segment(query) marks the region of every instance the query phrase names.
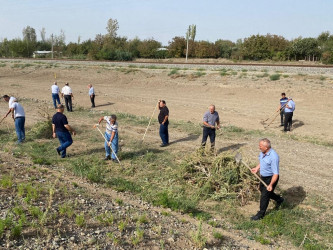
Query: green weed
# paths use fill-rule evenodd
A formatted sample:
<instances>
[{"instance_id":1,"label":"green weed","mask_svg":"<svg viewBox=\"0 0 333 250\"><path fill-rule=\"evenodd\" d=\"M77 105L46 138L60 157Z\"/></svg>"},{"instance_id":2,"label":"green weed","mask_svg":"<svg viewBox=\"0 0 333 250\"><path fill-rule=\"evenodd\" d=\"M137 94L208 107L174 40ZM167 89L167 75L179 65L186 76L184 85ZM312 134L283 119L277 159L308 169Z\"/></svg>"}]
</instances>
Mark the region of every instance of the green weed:
<instances>
[{"instance_id":1,"label":"green weed","mask_svg":"<svg viewBox=\"0 0 333 250\"><path fill-rule=\"evenodd\" d=\"M213 236L214 238L219 240L222 241L223 239L223 235L219 232L213 231Z\"/></svg>"},{"instance_id":2,"label":"green weed","mask_svg":"<svg viewBox=\"0 0 333 250\"><path fill-rule=\"evenodd\" d=\"M86 221L85 218L84 213L79 214L81 215L76 215L75 219L75 223L80 227L84 227L86 225Z\"/></svg>"},{"instance_id":3,"label":"green weed","mask_svg":"<svg viewBox=\"0 0 333 250\"><path fill-rule=\"evenodd\" d=\"M120 232L122 232L126 229L128 222L125 220L121 220L118 225L118 228Z\"/></svg>"},{"instance_id":4,"label":"green weed","mask_svg":"<svg viewBox=\"0 0 333 250\"><path fill-rule=\"evenodd\" d=\"M168 76L175 75L173 74L178 74L178 69L173 69L169 72Z\"/></svg>"},{"instance_id":5,"label":"green weed","mask_svg":"<svg viewBox=\"0 0 333 250\"><path fill-rule=\"evenodd\" d=\"M200 220L199 225L196 232L192 233L191 237L194 243L198 248L203 249L206 244L207 240L206 236L205 238L202 232L202 220L201 222Z\"/></svg>"},{"instance_id":6,"label":"green weed","mask_svg":"<svg viewBox=\"0 0 333 250\"><path fill-rule=\"evenodd\" d=\"M66 215L68 218L72 218L74 214L74 204L70 203L65 203L63 204L58 206L59 212L60 215L62 216Z\"/></svg>"},{"instance_id":7,"label":"green weed","mask_svg":"<svg viewBox=\"0 0 333 250\"><path fill-rule=\"evenodd\" d=\"M281 74L274 74L270 76L270 80L273 81L280 80Z\"/></svg>"},{"instance_id":8,"label":"green weed","mask_svg":"<svg viewBox=\"0 0 333 250\"><path fill-rule=\"evenodd\" d=\"M136 228L135 234L136 235L132 237L131 240L132 244L135 246L139 244L139 243L143 241L144 231L139 228Z\"/></svg>"},{"instance_id":9,"label":"green weed","mask_svg":"<svg viewBox=\"0 0 333 250\"><path fill-rule=\"evenodd\" d=\"M13 182L12 177L11 175L3 175L0 181L0 186L4 188L11 188L13 186Z\"/></svg>"},{"instance_id":10,"label":"green weed","mask_svg":"<svg viewBox=\"0 0 333 250\"><path fill-rule=\"evenodd\" d=\"M102 224L106 226L108 226L112 225L114 221L114 217L112 213L110 212L106 212L97 216L97 220Z\"/></svg>"}]
</instances>

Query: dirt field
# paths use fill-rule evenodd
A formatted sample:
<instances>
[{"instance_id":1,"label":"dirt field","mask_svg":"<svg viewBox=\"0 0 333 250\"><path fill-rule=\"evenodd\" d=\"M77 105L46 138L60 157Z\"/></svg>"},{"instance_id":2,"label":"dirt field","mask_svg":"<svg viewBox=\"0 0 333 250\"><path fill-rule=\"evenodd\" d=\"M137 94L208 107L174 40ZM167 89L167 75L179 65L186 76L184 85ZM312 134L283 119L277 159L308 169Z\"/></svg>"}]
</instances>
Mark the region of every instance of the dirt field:
<instances>
[{"instance_id":1,"label":"dirt field","mask_svg":"<svg viewBox=\"0 0 333 250\"><path fill-rule=\"evenodd\" d=\"M261 131L257 139L264 135L271 138L273 146L281 156L281 185L285 188L297 185L303 186L306 191L322 194L327 198L333 199L330 183L333 177L333 158L332 148L324 145L332 144L333 139L332 120L333 100L333 75L324 75L287 74L278 81L272 81L267 77L256 77L264 72L242 70L235 75L221 76L219 71L202 71L206 74L200 77L194 76L195 70L181 70L175 74L169 76L170 69L118 68L113 65L111 67L104 65L99 66L65 65L58 63L55 67L49 68L48 64L36 64L39 68L31 66L22 69L14 63L7 63L6 67L0 67L0 91L14 96L44 100L51 104L50 84L56 79L60 88L68 81L74 92L74 105L78 105L86 108L90 107L87 84L92 83L95 88L97 109L113 112L121 112L150 117L157 99L165 99L170 111L170 120L181 120L199 123L208 105L214 102L222 120L222 125L232 125L248 130ZM279 125L279 116L266 131L260 122L273 115L277 108L281 92L285 92L293 97L296 104L296 110L294 114L294 126L292 132L284 136ZM250 161L255 162L258 154L257 141L247 141L241 138L236 143L244 143L241 149ZM225 142L223 135L218 138L220 148L231 146L231 142ZM35 113L26 107L28 125L35 121L28 113ZM195 147L200 143L200 137L195 142L187 142L188 146ZM172 139L177 137L177 132L170 131ZM0 106L3 114L7 108L5 104ZM24 65L24 61L16 64ZM271 75L276 72L266 72ZM291 137L298 140L290 140Z\"/></svg>"},{"instance_id":2,"label":"dirt field","mask_svg":"<svg viewBox=\"0 0 333 250\"><path fill-rule=\"evenodd\" d=\"M281 175L279 185L283 190L303 189L307 194L316 195L329 204L333 199L333 191L330 183L333 178L333 130L329 129L333 126L332 109L333 75L327 75L279 72L281 78L273 82L269 77L277 72L252 71L244 69L240 71L227 71L227 74L222 76L220 71L196 69L186 70L174 70L155 67L149 68L131 67L121 67L114 65L69 64L56 63L12 62L0 61L0 93L16 96L20 99L39 100L39 104L50 106L52 101L50 87L56 79L60 88L68 81L74 93L74 113L66 113L71 124L78 128L92 126L91 122L81 119L75 120L75 110L81 107L90 108L87 84L93 84L96 94L96 111L118 112L150 117L159 98L166 100L170 113L170 122L189 121L199 125L203 114L212 102L221 116L222 126L241 129L245 132L236 137L229 138L222 133L217 137L217 152L232 151L238 150L242 152L244 160L253 165L257 163L258 147L258 140L263 137L271 138L273 147L280 155L280 167ZM269 117L273 117L278 106L281 91L293 97L296 104L296 110L294 114L294 125L292 131L284 135L280 126L279 116L266 130L261 122ZM174 152L191 152L200 146L200 136L192 136L171 127L169 128L171 146L165 149ZM121 134L140 140L144 130L125 124L120 124ZM25 106L27 126L32 126L40 117L35 105ZM156 124L148 132L146 141L152 146L158 147L160 141ZM70 149L80 154L80 143L78 138ZM7 126L10 131L14 128L12 122L7 118L1 126ZM257 210L258 203L247 207L249 215ZM5 115L8 105L3 102L0 107L0 113ZM242 243L252 248L261 248L247 241Z\"/></svg>"}]
</instances>

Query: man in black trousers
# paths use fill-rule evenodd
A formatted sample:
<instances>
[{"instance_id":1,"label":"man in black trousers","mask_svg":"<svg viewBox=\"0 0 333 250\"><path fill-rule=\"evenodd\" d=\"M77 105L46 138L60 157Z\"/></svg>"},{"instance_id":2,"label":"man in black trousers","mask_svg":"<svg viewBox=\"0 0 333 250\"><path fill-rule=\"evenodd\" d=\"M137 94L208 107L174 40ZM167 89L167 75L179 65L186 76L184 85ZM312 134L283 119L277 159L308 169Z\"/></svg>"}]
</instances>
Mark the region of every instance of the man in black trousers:
<instances>
[{"instance_id":1,"label":"man in black trousers","mask_svg":"<svg viewBox=\"0 0 333 250\"><path fill-rule=\"evenodd\" d=\"M215 148L215 143L216 129L219 129L220 127L219 115L217 111L215 111L215 104L214 106L213 104L209 106L209 110L206 112L205 113L203 117L203 131L202 144L201 142L202 147L205 147L208 136L210 137L211 147L211 151L213 152Z\"/></svg>"},{"instance_id":2,"label":"man in black trousers","mask_svg":"<svg viewBox=\"0 0 333 250\"><path fill-rule=\"evenodd\" d=\"M275 189L278 183L279 179L279 157L277 153L271 147L271 142L266 138L259 140L259 147L260 151L259 159L259 163L256 167L251 169L251 173L257 173L260 169L260 175L262 180L267 184L267 189L260 181L260 189L261 193L260 204L260 209L257 214L251 217L251 220L258 220L262 219L265 215L270 199L276 200L276 208L279 208L282 203L284 199L278 195L274 193L274 189Z\"/></svg>"},{"instance_id":3,"label":"man in black trousers","mask_svg":"<svg viewBox=\"0 0 333 250\"><path fill-rule=\"evenodd\" d=\"M159 100L158 107L160 111L160 112L158 116L158 120L160 124L160 128L159 132L162 142L161 147L164 147L169 145L169 141L168 126L169 122L168 119L169 115L169 111L164 100Z\"/></svg>"}]
</instances>

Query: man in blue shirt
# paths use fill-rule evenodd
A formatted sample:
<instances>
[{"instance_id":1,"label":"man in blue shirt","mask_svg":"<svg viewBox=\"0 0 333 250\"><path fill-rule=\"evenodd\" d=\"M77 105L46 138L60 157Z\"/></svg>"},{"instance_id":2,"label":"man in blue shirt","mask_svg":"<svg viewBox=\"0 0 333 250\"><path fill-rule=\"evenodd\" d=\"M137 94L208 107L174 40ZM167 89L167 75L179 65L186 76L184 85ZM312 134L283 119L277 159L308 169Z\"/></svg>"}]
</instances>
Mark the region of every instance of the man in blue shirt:
<instances>
[{"instance_id":1,"label":"man in blue shirt","mask_svg":"<svg viewBox=\"0 0 333 250\"><path fill-rule=\"evenodd\" d=\"M281 121L281 126L284 126L284 117L285 113L284 110L285 112L285 107L288 101L288 98L287 98L285 93L282 93L281 96L282 98L280 99L280 103L279 107L277 111L281 110L280 111Z\"/></svg>"},{"instance_id":2,"label":"man in blue shirt","mask_svg":"<svg viewBox=\"0 0 333 250\"><path fill-rule=\"evenodd\" d=\"M288 100L287 105L285 107L285 115L284 128L284 132L290 131L292 125L292 121L293 113L295 109L295 103L292 99L292 97L289 97Z\"/></svg>"},{"instance_id":3,"label":"man in blue shirt","mask_svg":"<svg viewBox=\"0 0 333 250\"><path fill-rule=\"evenodd\" d=\"M261 152L259 156L259 163L256 168L252 168L252 173L257 173L260 169L260 175L262 180L267 184L267 189L260 181L260 189L261 193L260 204L260 211L254 216L250 218L253 220L258 220L262 219L265 215L270 199L276 200L276 209L280 206L284 200L283 198L273 192L275 188L278 183L279 177L279 157L277 153L271 147L270 141L266 138L259 140L259 148Z\"/></svg>"},{"instance_id":4,"label":"man in blue shirt","mask_svg":"<svg viewBox=\"0 0 333 250\"><path fill-rule=\"evenodd\" d=\"M76 134L75 130L68 124L67 117L63 114L64 112L64 106L60 103L57 107L57 113L53 116L52 121L53 138L59 137L58 138L61 145L55 149L60 156L61 154L61 158L65 158L67 156L66 153L66 148L70 146L73 142L70 132L74 135Z\"/></svg>"},{"instance_id":5,"label":"man in blue shirt","mask_svg":"<svg viewBox=\"0 0 333 250\"><path fill-rule=\"evenodd\" d=\"M203 131L202 144L201 142L202 147L205 147L208 136L209 136L211 144L211 151L213 152L215 148L215 143L216 129L219 129L220 127L219 115L218 112L215 111L215 105L210 105L208 111L206 111L203 117Z\"/></svg>"},{"instance_id":6,"label":"man in blue shirt","mask_svg":"<svg viewBox=\"0 0 333 250\"><path fill-rule=\"evenodd\" d=\"M95 107L95 100L94 102L95 98L95 94L94 89L92 86L92 84L88 84L89 94L92 106L90 107L93 108Z\"/></svg>"}]
</instances>

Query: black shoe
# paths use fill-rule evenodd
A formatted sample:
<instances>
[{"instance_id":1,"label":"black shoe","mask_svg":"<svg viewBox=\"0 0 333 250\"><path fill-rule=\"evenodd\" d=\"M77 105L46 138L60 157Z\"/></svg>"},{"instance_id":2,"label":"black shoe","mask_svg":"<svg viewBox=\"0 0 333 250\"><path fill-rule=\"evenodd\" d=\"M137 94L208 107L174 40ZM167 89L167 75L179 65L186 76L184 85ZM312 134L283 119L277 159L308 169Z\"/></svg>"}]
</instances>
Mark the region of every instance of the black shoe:
<instances>
[{"instance_id":1,"label":"black shoe","mask_svg":"<svg viewBox=\"0 0 333 250\"><path fill-rule=\"evenodd\" d=\"M59 155L60 155L60 151L61 152L57 147L56 150L58 154Z\"/></svg>"},{"instance_id":2,"label":"black shoe","mask_svg":"<svg viewBox=\"0 0 333 250\"><path fill-rule=\"evenodd\" d=\"M103 159L106 161L107 160L111 160L111 156L107 156Z\"/></svg>"},{"instance_id":3,"label":"black shoe","mask_svg":"<svg viewBox=\"0 0 333 250\"><path fill-rule=\"evenodd\" d=\"M163 143L159 146L161 147L165 147L169 145L167 144L163 144Z\"/></svg>"},{"instance_id":4,"label":"black shoe","mask_svg":"<svg viewBox=\"0 0 333 250\"><path fill-rule=\"evenodd\" d=\"M281 205L284 201L284 198L281 197L279 201L276 202L276 204L275 209L279 209Z\"/></svg>"},{"instance_id":5,"label":"black shoe","mask_svg":"<svg viewBox=\"0 0 333 250\"><path fill-rule=\"evenodd\" d=\"M282 127L285 125L283 124L279 125Z\"/></svg>"},{"instance_id":6,"label":"black shoe","mask_svg":"<svg viewBox=\"0 0 333 250\"><path fill-rule=\"evenodd\" d=\"M260 220L261 220L264 216L257 214L256 215L251 217L251 220L255 221Z\"/></svg>"},{"instance_id":7,"label":"black shoe","mask_svg":"<svg viewBox=\"0 0 333 250\"><path fill-rule=\"evenodd\" d=\"M116 163L120 163L115 159L112 159L111 158L112 162Z\"/></svg>"}]
</instances>

